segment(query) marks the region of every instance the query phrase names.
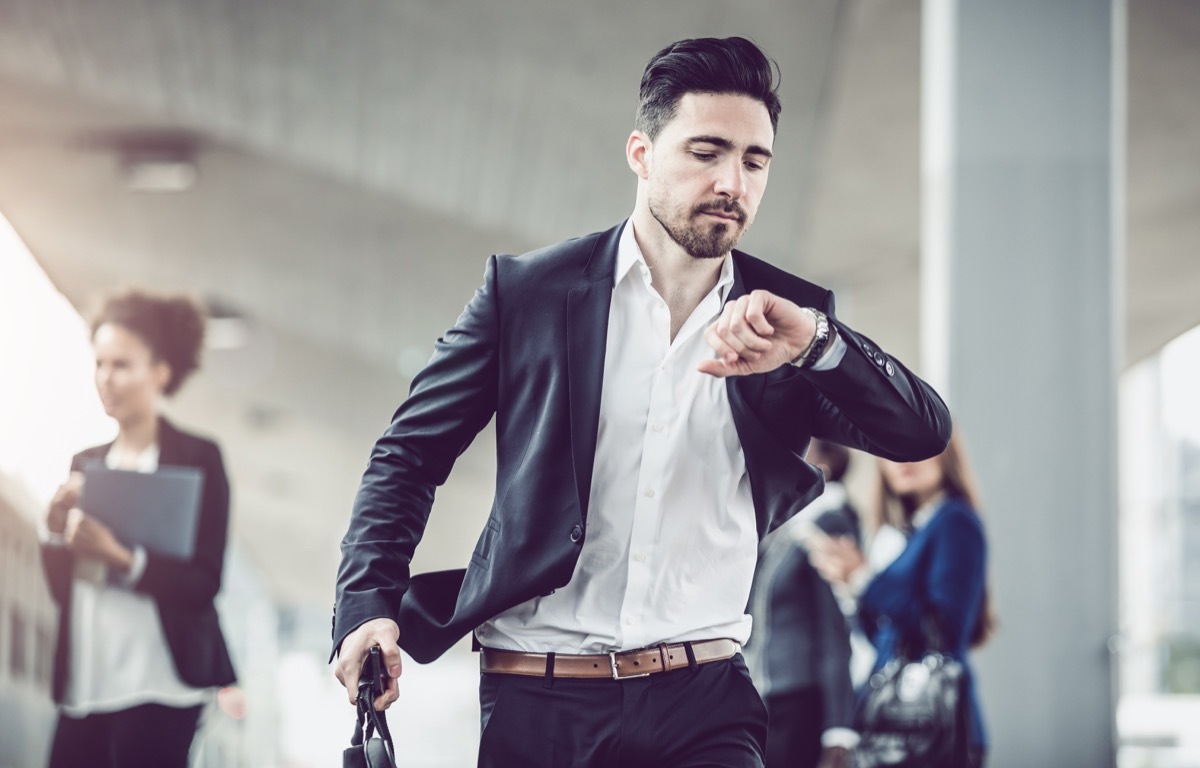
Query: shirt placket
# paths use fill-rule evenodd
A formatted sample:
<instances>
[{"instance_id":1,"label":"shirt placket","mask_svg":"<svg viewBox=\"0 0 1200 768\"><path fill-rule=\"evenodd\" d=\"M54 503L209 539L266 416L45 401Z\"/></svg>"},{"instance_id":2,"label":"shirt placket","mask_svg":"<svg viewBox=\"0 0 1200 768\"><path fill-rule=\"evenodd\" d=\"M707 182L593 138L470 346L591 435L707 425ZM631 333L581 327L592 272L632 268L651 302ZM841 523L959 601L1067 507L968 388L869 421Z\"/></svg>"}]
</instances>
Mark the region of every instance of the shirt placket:
<instances>
[{"instance_id":1,"label":"shirt placket","mask_svg":"<svg viewBox=\"0 0 1200 768\"><path fill-rule=\"evenodd\" d=\"M641 274L644 290L644 307L653 341L653 357L648 363L658 362L653 377L642 438L642 459L639 469L627 558L626 590L621 608L621 631L624 647L638 647L658 640L647 636L647 617L654 614L653 596L648 593L655 580L653 569L656 562L655 550L662 523L663 488L670 451L668 426L673 418L675 404L673 376L675 357L670 340L670 313L664 301L651 286L649 271L642 265Z\"/></svg>"},{"instance_id":2,"label":"shirt placket","mask_svg":"<svg viewBox=\"0 0 1200 768\"><path fill-rule=\"evenodd\" d=\"M673 342L670 338L670 314L666 303L651 286L648 271L643 267L642 276L647 296L646 305L656 349L661 358L653 377L646 420L642 437L642 456L628 553L626 589L621 609L621 634L624 648L645 646L663 639L653 635L653 622L647 620L659 612L650 588L659 581L655 570L670 566L657 552L663 521L664 490L669 477L669 463L672 451L672 428L679 420L677 391L689 360L688 350L694 351L694 336L716 316L720 306L720 289L716 288L705 298L681 328Z\"/></svg>"}]
</instances>

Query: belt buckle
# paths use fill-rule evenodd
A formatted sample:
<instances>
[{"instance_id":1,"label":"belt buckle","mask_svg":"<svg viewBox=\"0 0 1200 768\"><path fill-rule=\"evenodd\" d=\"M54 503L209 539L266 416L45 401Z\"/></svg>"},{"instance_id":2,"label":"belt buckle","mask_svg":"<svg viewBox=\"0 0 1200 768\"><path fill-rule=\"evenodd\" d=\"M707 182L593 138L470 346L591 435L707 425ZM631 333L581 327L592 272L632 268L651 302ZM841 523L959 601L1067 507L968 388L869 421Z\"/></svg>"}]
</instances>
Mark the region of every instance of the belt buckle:
<instances>
[{"instance_id":1,"label":"belt buckle","mask_svg":"<svg viewBox=\"0 0 1200 768\"><path fill-rule=\"evenodd\" d=\"M650 675L650 671L637 674L620 674L617 664L617 658L618 652L608 652L610 662L610 666L612 674L612 679L616 680L620 680L646 677Z\"/></svg>"}]
</instances>

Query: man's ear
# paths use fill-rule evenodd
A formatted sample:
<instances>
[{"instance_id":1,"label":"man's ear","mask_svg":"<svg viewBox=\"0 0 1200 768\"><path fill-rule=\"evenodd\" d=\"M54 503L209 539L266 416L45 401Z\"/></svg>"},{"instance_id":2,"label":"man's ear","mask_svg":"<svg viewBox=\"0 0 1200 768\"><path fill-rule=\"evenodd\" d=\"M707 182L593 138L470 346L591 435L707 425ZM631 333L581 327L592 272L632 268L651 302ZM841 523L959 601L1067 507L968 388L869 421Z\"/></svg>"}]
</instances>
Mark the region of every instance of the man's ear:
<instances>
[{"instance_id":1,"label":"man's ear","mask_svg":"<svg viewBox=\"0 0 1200 768\"><path fill-rule=\"evenodd\" d=\"M648 178L653 149L653 143L643 132L636 130L631 133L627 142L626 155L629 166L638 177L644 180Z\"/></svg>"}]
</instances>

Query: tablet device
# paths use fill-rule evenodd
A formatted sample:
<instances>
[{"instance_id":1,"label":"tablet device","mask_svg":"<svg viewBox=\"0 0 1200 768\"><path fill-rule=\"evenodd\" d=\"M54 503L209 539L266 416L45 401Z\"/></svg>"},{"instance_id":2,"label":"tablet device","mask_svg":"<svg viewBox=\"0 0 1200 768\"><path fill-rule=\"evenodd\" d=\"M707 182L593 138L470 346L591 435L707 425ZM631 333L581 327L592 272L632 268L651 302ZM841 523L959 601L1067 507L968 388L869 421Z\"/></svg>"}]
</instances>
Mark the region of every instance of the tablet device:
<instances>
[{"instance_id":1,"label":"tablet device","mask_svg":"<svg viewBox=\"0 0 1200 768\"><path fill-rule=\"evenodd\" d=\"M113 469L97 463L84 468L84 481L80 504L83 511L109 527L117 538L127 546L140 545L153 552L189 560L194 553L204 471L191 467L163 466L153 473Z\"/></svg>"}]
</instances>

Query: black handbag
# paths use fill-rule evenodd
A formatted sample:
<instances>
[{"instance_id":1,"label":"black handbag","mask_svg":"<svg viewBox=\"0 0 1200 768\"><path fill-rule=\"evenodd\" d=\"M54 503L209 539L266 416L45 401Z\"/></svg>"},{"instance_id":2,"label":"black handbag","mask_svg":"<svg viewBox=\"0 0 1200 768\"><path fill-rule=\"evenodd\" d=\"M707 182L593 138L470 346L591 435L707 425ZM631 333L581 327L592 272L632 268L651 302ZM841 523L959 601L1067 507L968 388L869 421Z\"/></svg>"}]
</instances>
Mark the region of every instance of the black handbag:
<instances>
[{"instance_id":1,"label":"black handbag","mask_svg":"<svg viewBox=\"0 0 1200 768\"><path fill-rule=\"evenodd\" d=\"M376 646L371 648L360 679L356 701L357 711L356 723L350 746L343 751L343 768L396 768L394 747L385 713L374 709L373 701L383 693L385 670L380 649Z\"/></svg>"},{"instance_id":2,"label":"black handbag","mask_svg":"<svg viewBox=\"0 0 1200 768\"><path fill-rule=\"evenodd\" d=\"M936 620L927 615L922 623L922 642L900 645L898 654L870 678L856 715L856 727L862 738L855 752L857 768L962 768L969 765L968 708L966 669L961 661L946 654Z\"/></svg>"}]
</instances>

